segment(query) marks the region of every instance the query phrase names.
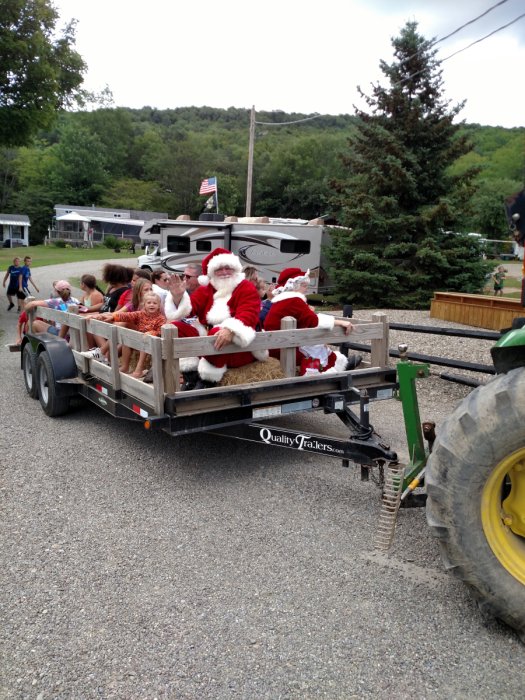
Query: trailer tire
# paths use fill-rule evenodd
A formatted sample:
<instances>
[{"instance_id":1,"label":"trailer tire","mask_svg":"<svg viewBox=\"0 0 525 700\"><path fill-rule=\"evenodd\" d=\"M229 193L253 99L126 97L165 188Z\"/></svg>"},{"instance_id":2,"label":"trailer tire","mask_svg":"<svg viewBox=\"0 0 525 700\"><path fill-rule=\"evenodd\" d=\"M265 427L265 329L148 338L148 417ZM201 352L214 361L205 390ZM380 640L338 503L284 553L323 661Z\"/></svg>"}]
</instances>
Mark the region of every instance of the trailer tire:
<instances>
[{"instance_id":1,"label":"trailer tire","mask_svg":"<svg viewBox=\"0 0 525 700\"><path fill-rule=\"evenodd\" d=\"M59 416L64 414L69 410L70 398L67 396L59 396L57 392L55 374L48 352L44 351L38 357L37 368L38 386L39 400L42 408L46 415L53 417Z\"/></svg>"},{"instance_id":2,"label":"trailer tire","mask_svg":"<svg viewBox=\"0 0 525 700\"><path fill-rule=\"evenodd\" d=\"M25 387L29 396L34 399L38 399L37 358L36 354L33 351L30 343L26 343L23 348L22 353L22 367Z\"/></svg>"},{"instance_id":3,"label":"trailer tire","mask_svg":"<svg viewBox=\"0 0 525 700\"><path fill-rule=\"evenodd\" d=\"M515 629L524 643L525 640L525 470L525 367L498 376L487 384L474 390L447 419L439 430L429 461L425 478L427 491L427 521L433 533L440 541L445 567L470 587L482 612L500 619Z\"/></svg>"}]
</instances>

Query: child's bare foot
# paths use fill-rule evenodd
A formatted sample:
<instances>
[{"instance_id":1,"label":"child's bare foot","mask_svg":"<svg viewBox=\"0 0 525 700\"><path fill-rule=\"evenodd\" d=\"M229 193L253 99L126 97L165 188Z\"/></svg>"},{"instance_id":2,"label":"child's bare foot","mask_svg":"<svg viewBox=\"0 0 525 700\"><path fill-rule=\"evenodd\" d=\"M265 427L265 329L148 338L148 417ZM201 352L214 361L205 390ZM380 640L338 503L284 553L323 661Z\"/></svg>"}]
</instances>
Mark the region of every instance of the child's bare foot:
<instances>
[{"instance_id":1,"label":"child's bare foot","mask_svg":"<svg viewBox=\"0 0 525 700\"><path fill-rule=\"evenodd\" d=\"M131 373L131 376L137 378L142 378L143 375L143 371L141 370L137 371L136 369L135 371Z\"/></svg>"}]
</instances>

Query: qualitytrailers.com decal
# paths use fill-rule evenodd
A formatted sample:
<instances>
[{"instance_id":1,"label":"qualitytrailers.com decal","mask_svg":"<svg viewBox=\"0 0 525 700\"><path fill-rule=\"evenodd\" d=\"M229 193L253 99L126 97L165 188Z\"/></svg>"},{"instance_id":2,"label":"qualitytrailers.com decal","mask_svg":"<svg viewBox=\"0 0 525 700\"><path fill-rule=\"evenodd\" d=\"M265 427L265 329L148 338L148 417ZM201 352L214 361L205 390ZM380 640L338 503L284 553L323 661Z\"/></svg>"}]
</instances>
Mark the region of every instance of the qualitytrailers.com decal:
<instances>
[{"instance_id":1,"label":"qualitytrailers.com decal","mask_svg":"<svg viewBox=\"0 0 525 700\"><path fill-rule=\"evenodd\" d=\"M343 450L339 449L333 445L319 440L308 435L299 434L292 436L282 433L274 433L268 428L262 428L259 433L261 440L266 444L279 445L300 450L308 450L324 452L335 454L344 454Z\"/></svg>"}]
</instances>

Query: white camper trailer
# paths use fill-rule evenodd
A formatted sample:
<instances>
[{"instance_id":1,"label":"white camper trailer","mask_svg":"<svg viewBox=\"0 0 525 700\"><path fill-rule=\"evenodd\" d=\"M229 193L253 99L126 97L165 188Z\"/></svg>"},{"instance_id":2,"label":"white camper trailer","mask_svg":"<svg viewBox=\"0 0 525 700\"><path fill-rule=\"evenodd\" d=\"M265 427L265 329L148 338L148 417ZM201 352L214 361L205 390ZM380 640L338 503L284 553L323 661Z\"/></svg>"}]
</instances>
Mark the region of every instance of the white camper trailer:
<instances>
[{"instance_id":1,"label":"white camper trailer","mask_svg":"<svg viewBox=\"0 0 525 700\"><path fill-rule=\"evenodd\" d=\"M288 267L298 267L311 270L312 292L324 290L329 287L326 264L324 264L323 247L329 244L328 234L321 220L312 221L261 218L238 219L234 217L221 221L153 220L144 225L140 233L142 244L146 249L146 254L138 258L139 267L153 270L162 267L170 271L181 272L188 263L201 263L204 257L215 248L222 247L238 255L243 266L254 266L267 282L275 282L282 270Z\"/></svg>"}]
</instances>

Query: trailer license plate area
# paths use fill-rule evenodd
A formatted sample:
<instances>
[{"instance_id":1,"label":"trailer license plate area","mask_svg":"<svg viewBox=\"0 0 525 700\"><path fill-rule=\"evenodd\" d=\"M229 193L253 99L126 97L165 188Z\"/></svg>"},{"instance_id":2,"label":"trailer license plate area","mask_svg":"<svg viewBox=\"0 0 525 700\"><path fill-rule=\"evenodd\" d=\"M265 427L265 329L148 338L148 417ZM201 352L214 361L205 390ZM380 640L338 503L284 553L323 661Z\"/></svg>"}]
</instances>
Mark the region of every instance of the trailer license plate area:
<instances>
[{"instance_id":1,"label":"trailer license plate area","mask_svg":"<svg viewBox=\"0 0 525 700\"><path fill-rule=\"evenodd\" d=\"M269 406L257 408L254 408L252 414L253 418L261 418L277 416L282 414L282 407L279 405L275 406Z\"/></svg>"},{"instance_id":2,"label":"trailer license plate area","mask_svg":"<svg viewBox=\"0 0 525 700\"><path fill-rule=\"evenodd\" d=\"M393 397L393 390L390 388L386 389L380 389L377 391L376 398L379 399L389 399Z\"/></svg>"},{"instance_id":3,"label":"trailer license plate area","mask_svg":"<svg viewBox=\"0 0 525 700\"><path fill-rule=\"evenodd\" d=\"M301 401L293 402L281 405L260 407L261 408L253 408L252 415L253 419L260 418L274 417L276 416L303 411L312 410L313 406L312 400L303 400Z\"/></svg>"}]
</instances>

